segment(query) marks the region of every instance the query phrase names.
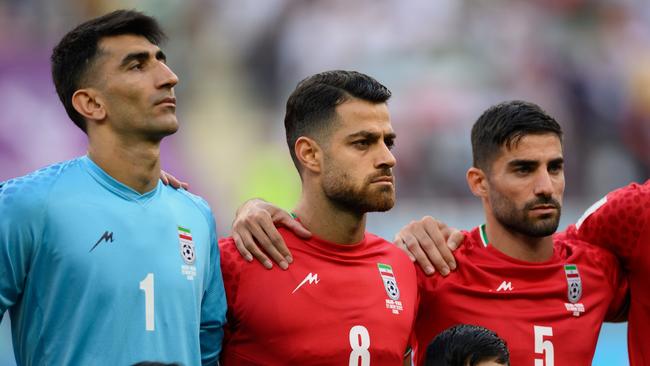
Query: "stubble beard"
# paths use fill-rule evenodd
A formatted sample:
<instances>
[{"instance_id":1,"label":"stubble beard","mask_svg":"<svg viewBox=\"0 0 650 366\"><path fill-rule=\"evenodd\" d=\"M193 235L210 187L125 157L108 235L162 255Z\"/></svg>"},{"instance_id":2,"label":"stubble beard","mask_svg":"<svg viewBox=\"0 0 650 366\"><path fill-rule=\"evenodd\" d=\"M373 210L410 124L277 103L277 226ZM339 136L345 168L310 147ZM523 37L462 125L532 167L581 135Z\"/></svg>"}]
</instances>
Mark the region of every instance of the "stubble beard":
<instances>
[{"instance_id":1,"label":"stubble beard","mask_svg":"<svg viewBox=\"0 0 650 366\"><path fill-rule=\"evenodd\" d=\"M539 238L549 236L555 233L558 227L561 214L561 204L556 200L549 196L540 196L526 203L523 208L517 208L515 203L495 190L491 190L490 195L490 200L494 216L498 222L509 230L526 236ZM541 204L545 204L554 205L557 210L555 214L545 215L539 218L532 218L529 213L533 207Z\"/></svg>"},{"instance_id":2,"label":"stubble beard","mask_svg":"<svg viewBox=\"0 0 650 366\"><path fill-rule=\"evenodd\" d=\"M392 186L371 187L368 179L364 180L362 187L355 187L351 178L347 173L338 173L334 171L328 171L325 175L322 186L325 196L335 205L349 212L360 214L364 214L368 212L384 212L389 210L394 206L395 200L395 192Z\"/></svg>"}]
</instances>

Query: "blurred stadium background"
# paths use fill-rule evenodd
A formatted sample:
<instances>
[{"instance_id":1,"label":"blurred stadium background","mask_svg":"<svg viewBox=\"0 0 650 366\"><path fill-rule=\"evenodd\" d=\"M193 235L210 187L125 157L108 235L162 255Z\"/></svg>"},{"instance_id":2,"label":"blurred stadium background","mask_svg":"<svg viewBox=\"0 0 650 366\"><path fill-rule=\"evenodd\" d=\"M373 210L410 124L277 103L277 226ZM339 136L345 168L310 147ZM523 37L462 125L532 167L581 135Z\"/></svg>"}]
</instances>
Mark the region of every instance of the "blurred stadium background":
<instances>
[{"instance_id":1,"label":"blurred stadium background","mask_svg":"<svg viewBox=\"0 0 650 366\"><path fill-rule=\"evenodd\" d=\"M562 228L574 221L588 205L613 188L650 177L650 8L645 0L534 0L408 0L194 0L142 1L0 0L0 181L58 161L84 154L85 137L68 119L54 91L49 72L50 51L63 34L82 21L118 8L135 8L157 17L171 38L164 48L171 66L182 80L177 88L178 115L182 125L180 132L164 141L163 168L191 183L191 190L208 199L217 217L220 236L226 236L237 205L248 197L259 196L290 209L298 196L299 180L287 152L282 125L284 101L299 80L310 74L330 69L352 69L371 74L394 91L390 106L397 139L398 204L390 213L370 216L370 229L390 240L403 224L429 213L463 229L482 223L482 210L465 185L464 174L471 161L469 137L470 126L486 107L506 99L525 99L539 104L557 118L564 127L567 186ZM627 365L625 324L605 325L593 365ZM0 366L14 365L7 314L0 327Z\"/></svg>"}]
</instances>

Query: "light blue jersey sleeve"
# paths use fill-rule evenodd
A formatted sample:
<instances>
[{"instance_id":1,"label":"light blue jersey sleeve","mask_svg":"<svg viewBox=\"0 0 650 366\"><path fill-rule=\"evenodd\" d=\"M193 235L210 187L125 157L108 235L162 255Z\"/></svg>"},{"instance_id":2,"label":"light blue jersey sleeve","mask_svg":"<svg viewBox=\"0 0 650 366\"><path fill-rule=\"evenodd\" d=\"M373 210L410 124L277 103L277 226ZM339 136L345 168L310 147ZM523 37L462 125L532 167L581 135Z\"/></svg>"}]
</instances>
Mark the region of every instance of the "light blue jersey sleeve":
<instances>
[{"instance_id":1,"label":"light blue jersey sleeve","mask_svg":"<svg viewBox=\"0 0 650 366\"><path fill-rule=\"evenodd\" d=\"M217 365L222 347L223 336L224 334L223 328L226 321L226 313L227 305L221 270L216 228L214 217L207 203L200 197L188 194L197 204L204 213L210 225L210 271L207 271L207 285L203 298L201 308L201 319L200 336L202 365Z\"/></svg>"},{"instance_id":2,"label":"light blue jersey sleeve","mask_svg":"<svg viewBox=\"0 0 650 366\"><path fill-rule=\"evenodd\" d=\"M57 164L23 177L6 181L0 183L0 321L8 308L20 301L30 267L34 252L43 235L45 198L48 193L49 184L38 184L43 182L42 176L54 177L62 164Z\"/></svg>"}]
</instances>

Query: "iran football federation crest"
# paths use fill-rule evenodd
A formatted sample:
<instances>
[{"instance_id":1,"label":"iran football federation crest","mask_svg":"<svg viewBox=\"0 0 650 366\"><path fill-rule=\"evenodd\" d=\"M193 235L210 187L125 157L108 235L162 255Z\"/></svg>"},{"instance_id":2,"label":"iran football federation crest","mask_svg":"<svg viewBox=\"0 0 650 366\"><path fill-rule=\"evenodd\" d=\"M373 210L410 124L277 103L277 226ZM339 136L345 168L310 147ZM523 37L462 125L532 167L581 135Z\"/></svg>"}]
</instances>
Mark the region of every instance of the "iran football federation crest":
<instances>
[{"instance_id":1,"label":"iran football federation crest","mask_svg":"<svg viewBox=\"0 0 650 366\"><path fill-rule=\"evenodd\" d=\"M190 230L184 227L178 226L179 241L180 247L180 253L183 260L187 265L192 265L195 261L195 249Z\"/></svg>"},{"instance_id":2,"label":"iran football federation crest","mask_svg":"<svg viewBox=\"0 0 650 366\"><path fill-rule=\"evenodd\" d=\"M391 266L386 264L378 263L377 265L385 287L385 289L390 299L395 300L399 300L400 292Z\"/></svg>"},{"instance_id":3,"label":"iran football federation crest","mask_svg":"<svg viewBox=\"0 0 650 366\"><path fill-rule=\"evenodd\" d=\"M391 266L387 264L377 263L378 269L383 281L384 286L387 294L389 298L385 300L386 308L390 310L394 314L399 314L403 309L403 303L399 300L400 296L400 292Z\"/></svg>"},{"instance_id":4,"label":"iran football federation crest","mask_svg":"<svg viewBox=\"0 0 650 366\"><path fill-rule=\"evenodd\" d=\"M577 265L569 264L564 265L568 288L568 299L570 303L575 304L579 301L582 295L582 286L580 276L578 270Z\"/></svg>"}]
</instances>

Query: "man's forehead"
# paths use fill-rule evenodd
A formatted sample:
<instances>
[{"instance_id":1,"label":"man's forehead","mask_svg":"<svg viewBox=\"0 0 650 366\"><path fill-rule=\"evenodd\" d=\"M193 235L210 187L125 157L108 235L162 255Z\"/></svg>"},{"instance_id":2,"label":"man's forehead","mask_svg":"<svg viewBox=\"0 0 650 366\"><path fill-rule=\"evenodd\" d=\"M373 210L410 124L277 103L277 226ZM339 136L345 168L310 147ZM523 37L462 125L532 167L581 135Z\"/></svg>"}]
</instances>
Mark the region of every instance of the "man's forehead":
<instances>
[{"instance_id":1,"label":"man's forehead","mask_svg":"<svg viewBox=\"0 0 650 366\"><path fill-rule=\"evenodd\" d=\"M501 148L497 159L504 158L509 161L518 159L539 160L562 158L563 148L560 138L554 134L530 134L521 137L510 144L504 144Z\"/></svg>"},{"instance_id":2,"label":"man's forehead","mask_svg":"<svg viewBox=\"0 0 650 366\"><path fill-rule=\"evenodd\" d=\"M345 135L353 134L363 131L371 131L374 133L382 134L393 133L393 130L390 118L390 114L386 103L375 103L355 98L353 98L335 107L339 128L345 131Z\"/></svg>"},{"instance_id":3,"label":"man's forehead","mask_svg":"<svg viewBox=\"0 0 650 366\"><path fill-rule=\"evenodd\" d=\"M158 46L150 42L146 37L140 35L126 34L124 35L108 36L101 38L98 43L98 47L101 53L113 56L122 56L134 52L149 52L154 54L160 50Z\"/></svg>"}]
</instances>

